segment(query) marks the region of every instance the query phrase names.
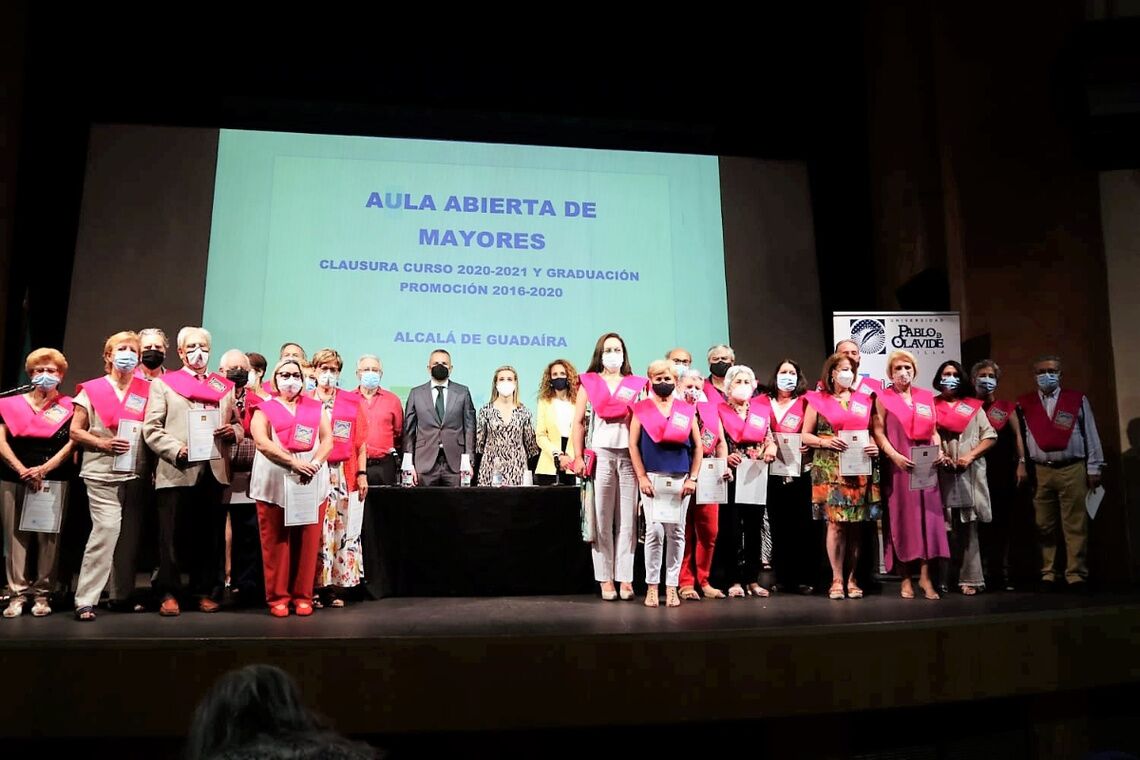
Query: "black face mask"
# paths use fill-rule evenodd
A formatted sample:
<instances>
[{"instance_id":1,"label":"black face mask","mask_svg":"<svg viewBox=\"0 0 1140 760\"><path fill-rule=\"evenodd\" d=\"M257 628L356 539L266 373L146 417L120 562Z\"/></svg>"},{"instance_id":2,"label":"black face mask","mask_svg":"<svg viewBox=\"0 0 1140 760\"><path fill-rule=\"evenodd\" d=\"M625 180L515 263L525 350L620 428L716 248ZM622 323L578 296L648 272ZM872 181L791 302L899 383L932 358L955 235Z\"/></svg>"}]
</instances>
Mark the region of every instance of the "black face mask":
<instances>
[{"instance_id":1,"label":"black face mask","mask_svg":"<svg viewBox=\"0 0 1140 760\"><path fill-rule=\"evenodd\" d=\"M722 361L710 364L710 373L718 377L724 377L727 373L728 369L732 366L730 363Z\"/></svg>"},{"instance_id":2,"label":"black face mask","mask_svg":"<svg viewBox=\"0 0 1140 760\"><path fill-rule=\"evenodd\" d=\"M674 391L675 387L674 383L663 382L661 383L654 383L652 387L655 394L662 398L668 398Z\"/></svg>"},{"instance_id":3,"label":"black face mask","mask_svg":"<svg viewBox=\"0 0 1140 760\"><path fill-rule=\"evenodd\" d=\"M441 382L447 379L449 375L449 370L446 366L437 364L431 368L431 376L437 381Z\"/></svg>"},{"instance_id":4,"label":"black face mask","mask_svg":"<svg viewBox=\"0 0 1140 760\"><path fill-rule=\"evenodd\" d=\"M243 388L248 382L248 373L246 370L238 369L233 369L226 372L227 379L234 383L237 388Z\"/></svg>"},{"instance_id":5,"label":"black face mask","mask_svg":"<svg viewBox=\"0 0 1140 760\"><path fill-rule=\"evenodd\" d=\"M553 388L558 391L562 391L567 390L569 386L569 382L568 378L555 378L550 382Z\"/></svg>"},{"instance_id":6,"label":"black face mask","mask_svg":"<svg viewBox=\"0 0 1140 760\"><path fill-rule=\"evenodd\" d=\"M165 354L163 351L155 349L148 349L141 352L141 362L146 368L153 370L163 365Z\"/></svg>"}]
</instances>

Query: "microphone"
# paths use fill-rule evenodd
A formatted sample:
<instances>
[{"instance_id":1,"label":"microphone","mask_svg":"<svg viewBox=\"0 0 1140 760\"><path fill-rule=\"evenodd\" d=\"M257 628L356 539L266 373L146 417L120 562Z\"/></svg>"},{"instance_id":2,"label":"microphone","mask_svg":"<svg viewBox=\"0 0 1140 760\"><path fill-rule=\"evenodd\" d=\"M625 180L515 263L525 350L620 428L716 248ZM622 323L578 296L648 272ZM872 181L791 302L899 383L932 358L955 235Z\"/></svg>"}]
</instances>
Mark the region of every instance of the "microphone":
<instances>
[{"instance_id":1,"label":"microphone","mask_svg":"<svg viewBox=\"0 0 1140 760\"><path fill-rule=\"evenodd\" d=\"M0 398L25 394L35 389L35 385L30 383L2 391L0 391Z\"/></svg>"}]
</instances>

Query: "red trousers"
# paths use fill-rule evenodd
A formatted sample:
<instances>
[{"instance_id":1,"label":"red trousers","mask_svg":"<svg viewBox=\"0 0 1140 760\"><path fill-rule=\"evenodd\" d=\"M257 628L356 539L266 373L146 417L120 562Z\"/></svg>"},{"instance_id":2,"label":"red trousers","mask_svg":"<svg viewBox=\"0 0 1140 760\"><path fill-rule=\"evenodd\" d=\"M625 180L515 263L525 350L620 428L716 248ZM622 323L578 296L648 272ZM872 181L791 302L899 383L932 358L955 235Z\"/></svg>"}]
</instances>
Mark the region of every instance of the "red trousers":
<instances>
[{"instance_id":1,"label":"red trousers","mask_svg":"<svg viewBox=\"0 0 1140 760\"><path fill-rule=\"evenodd\" d=\"M694 506L687 511L686 534L683 559L680 575L680 586L708 586L710 570L718 529L719 504L708 504ZM694 583L693 562L695 553L696 566L696 583Z\"/></svg>"},{"instance_id":2,"label":"red trousers","mask_svg":"<svg viewBox=\"0 0 1140 760\"><path fill-rule=\"evenodd\" d=\"M258 501L257 510L263 562L266 599L270 606L302 601L312 602L315 574L322 537L322 521L310 525L285 527L284 522L285 510L279 506Z\"/></svg>"}]
</instances>

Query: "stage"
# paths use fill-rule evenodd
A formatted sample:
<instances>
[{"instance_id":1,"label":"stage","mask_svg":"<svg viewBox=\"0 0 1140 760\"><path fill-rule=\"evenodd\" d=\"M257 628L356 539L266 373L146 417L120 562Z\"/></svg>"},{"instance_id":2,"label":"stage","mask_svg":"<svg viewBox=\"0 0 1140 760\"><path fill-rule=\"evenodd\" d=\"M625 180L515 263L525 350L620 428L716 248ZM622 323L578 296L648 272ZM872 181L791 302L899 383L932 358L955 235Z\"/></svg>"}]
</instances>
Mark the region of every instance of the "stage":
<instances>
[{"instance_id":1,"label":"stage","mask_svg":"<svg viewBox=\"0 0 1140 760\"><path fill-rule=\"evenodd\" d=\"M680 609L648 609L636 602L604 602L593 596L477 598L393 598L319 611L311 618L274 619L264 612L183 613L180 618L103 611L95 623L79 624L65 611L44 619L0 620L0 661L5 682L22 687L0 689L2 714L21 718L3 722L2 734L18 737L148 737L182 737L199 696L225 670L251 662L277 663L296 676L308 702L348 734L388 738L546 731L596 732L619 726L776 722L812 716L816 726L856 713L1007 699L1034 699L1129 686L1140 680L1140 593L1100 593L1092 596L991 593L969 599L953 593L941 601L899 599L896 584L886 583L881 594L836 603L818 595L686 602Z\"/></svg>"}]
</instances>

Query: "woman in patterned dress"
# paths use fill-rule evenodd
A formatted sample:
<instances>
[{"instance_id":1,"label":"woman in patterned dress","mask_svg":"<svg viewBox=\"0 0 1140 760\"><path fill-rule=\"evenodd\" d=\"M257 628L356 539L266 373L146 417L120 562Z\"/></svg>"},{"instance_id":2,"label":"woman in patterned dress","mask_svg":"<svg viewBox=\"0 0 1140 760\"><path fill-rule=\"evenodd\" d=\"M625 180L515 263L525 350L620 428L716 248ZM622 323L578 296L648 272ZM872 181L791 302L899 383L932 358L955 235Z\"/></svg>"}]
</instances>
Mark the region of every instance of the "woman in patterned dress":
<instances>
[{"instance_id":1,"label":"woman in patterned dress","mask_svg":"<svg viewBox=\"0 0 1140 760\"><path fill-rule=\"evenodd\" d=\"M827 521L826 548L833 575L828 598L835 600L850 599L861 599L864 593L855 581L860 535L857 523L878 519L880 512L879 471L875 459L880 452L869 432L864 452L872 457L872 475L845 476L840 474L840 454L848 444L837 435L839 430L871 430L873 403L869 395L852 391L859 363L842 354L836 353L829 357L823 367L821 380L822 390L809 392L803 427L803 443L815 451L811 468L813 514L815 519Z\"/></svg>"},{"instance_id":2,"label":"woman in patterned dress","mask_svg":"<svg viewBox=\"0 0 1140 760\"><path fill-rule=\"evenodd\" d=\"M521 486L528 459L539 453L532 417L527 407L519 401L517 373L512 366L503 366L495 371L491 392L492 400L478 411L476 429L476 453L482 455L477 482L481 487L493 485L494 472L498 472L500 476L499 484L505 486Z\"/></svg>"}]
</instances>

